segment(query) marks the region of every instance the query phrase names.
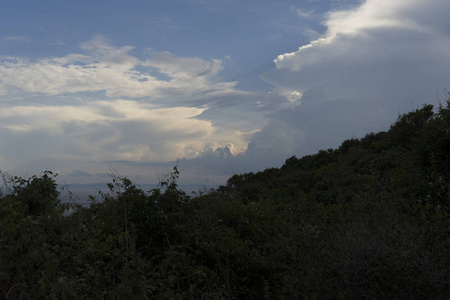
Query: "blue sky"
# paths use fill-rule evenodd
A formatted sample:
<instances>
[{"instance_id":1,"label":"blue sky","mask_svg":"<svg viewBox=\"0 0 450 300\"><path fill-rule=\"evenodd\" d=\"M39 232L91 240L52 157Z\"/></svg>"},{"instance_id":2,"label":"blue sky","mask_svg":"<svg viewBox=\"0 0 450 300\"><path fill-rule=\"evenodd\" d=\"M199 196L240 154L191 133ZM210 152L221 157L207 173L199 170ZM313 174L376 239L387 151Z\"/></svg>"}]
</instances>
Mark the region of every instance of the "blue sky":
<instances>
[{"instance_id":1,"label":"blue sky","mask_svg":"<svg viewBox=\"0 0 450 300\"><path fill-rule=\"evenodd\" d=\"M300 43L308 43L312 35L316 35L325 29L320 23L328 9L348 6L351 1L337 6L334 1L199 1L192 0L178 1L143 1L89 1L78 3L74 1L8 1L2 6L1 25L7 39L1 46L2 52L33 58L48 56L62 56L77 50L80 44L97 35L105 36L117 45L132 45L135 49L134 54L141 58L146 56L142 52L149 48L159 51L168 51L178 56L197 57L208 59L231 57L230 69L225 69L221 75L227 79L240 79L240 85L246 88L260 88L261 83L246 74L273 67L272 59L284 51L295 51ZM306 18L298 15L300 9ZM22 47L16 44L22 42ZM28 44L33 42L33 48Z\"/></svg>"},{"instance_id":2,"label":"blue sky","mask_svg":"<svg viewBox=\"0 0 450 300\"><path fill-rule=\"evenodd\" d=\"M294 1L253 0L89 1L5 1L0 6L0 170L16 175L35 174L47 169L58 171L60 180L69 183L88 183L109 180L105 176L112 168L141 183L153 183L178 161L183 183L194 183L206 180L222 184L233 174L279 166L291 155L300 156L339 145L342 140L388 129L399 114L428 103L437 104L447 99L444 90L450 86L450 23L446 14L450 9L448 0L316 0Z\"/></svg>"}]
</instances>

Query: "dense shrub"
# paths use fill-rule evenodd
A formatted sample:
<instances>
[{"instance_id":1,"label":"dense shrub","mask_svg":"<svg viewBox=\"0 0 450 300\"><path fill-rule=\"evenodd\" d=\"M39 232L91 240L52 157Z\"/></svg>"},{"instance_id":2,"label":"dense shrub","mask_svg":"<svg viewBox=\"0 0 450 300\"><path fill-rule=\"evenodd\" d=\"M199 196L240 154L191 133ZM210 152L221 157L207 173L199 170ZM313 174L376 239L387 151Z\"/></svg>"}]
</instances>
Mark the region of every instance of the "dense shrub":
<instances>
[{"instance_id":1,"label":"dense shrub","mask_svg":"<svg viewBox=\"0 0 450 300\"><path fill-rule=\"evenodd\" d=\"M399 117L389 131L369 134L363 138L344 141L340 147L300 158L290 157L281 168L232 176L226 185L194 198L189 197L177 187L178 168L156 189L144 192L125 177L116 177L109 186L110 190L93 199L90 207L60 203L55 178L51 172L25 179L14 177L8 179L5 191L0 197L0 299L35 299L46 298L69 299L393 299L450 298L450 217L449 173L450 109L449 104L435 109L429 105Z\"/></svg>"}]
</instances>

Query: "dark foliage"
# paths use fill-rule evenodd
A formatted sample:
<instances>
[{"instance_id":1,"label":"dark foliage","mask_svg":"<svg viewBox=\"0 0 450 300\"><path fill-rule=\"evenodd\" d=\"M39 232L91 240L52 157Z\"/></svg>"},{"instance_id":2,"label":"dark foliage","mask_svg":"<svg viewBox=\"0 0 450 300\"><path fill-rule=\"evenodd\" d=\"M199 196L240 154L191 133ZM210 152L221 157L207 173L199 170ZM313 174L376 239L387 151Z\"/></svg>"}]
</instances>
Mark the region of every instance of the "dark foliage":
<instances>
[{"instance_id":1,"label":"dark foliage","mask_svg":"<svg viewBox=\"0 0 450 300\"><path fill-rule=\"evenodd\" d=\"M450 299L450 151L450 107L448 103L435 109L430 104L401 116L388 132L370 133L361 139L346 139L338 149L323 150L314 155L288 158L281 168L268 169L262 172L235 175L229 179L227 185L192 199L177 188L178 168L157 189L144 191L125 178L117 176L109 186L110 191L91 198L90 207L61 203L53 174L49 172L27 179L9 178L9 193L0 196L0 299L327 299Z\"/></svg>"}]
</instances>

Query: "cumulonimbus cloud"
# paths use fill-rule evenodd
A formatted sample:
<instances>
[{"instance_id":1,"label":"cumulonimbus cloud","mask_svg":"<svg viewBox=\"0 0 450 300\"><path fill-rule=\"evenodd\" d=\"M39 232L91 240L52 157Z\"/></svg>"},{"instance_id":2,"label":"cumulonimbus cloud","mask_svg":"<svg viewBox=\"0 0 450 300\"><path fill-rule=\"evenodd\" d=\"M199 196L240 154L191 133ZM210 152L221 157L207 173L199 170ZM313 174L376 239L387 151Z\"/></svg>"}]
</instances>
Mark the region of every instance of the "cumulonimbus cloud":
<instances>
[{"instance_id":1,"label":"cumulonimbus cloud","mask_svg":"<svg viewBox=\"0 0 450 300\"><path fill-rule=\"evenodd\" d=\"M450 48L450 22L445 12L450 10L450 2L443 0L366 0L360 6L347 10L330 12L323 23L328 28L322 37L300 47L298 51L281 54L274 61L278 70L262 75L266 81L275 85L275 90L288 97L293 93L299 96L295 108L282 110L271 116L276 120L290 125L303 132L305 138L303 143L297 145L295 153L299 155L314 152L321 148L336 147L344 138L359 137L369 132L387 129L399 114L406 112L425 103L437 104L436 93L441 95L440 100L445 100L444 89L450 87L450 53L445 50ZM259 140L273 132L273 126L262 130L258 134Z\"/></svg>"},{"instance_id":2,"label":"cumulonimbus cloud","mask_svg":"<svg viewBox=\"0 0 450 300\"><path fill-rule=\"evenodd\" d=\"M324 23L328 28L324 36L306 45L300 47L298 51L279 55L274 61L279 71L268 75L266 79L281 88L303 92L321 85L342 86L341 91L347 90L349 94L359 90L367 90L372 86L378 90L384 85L398 84L400 91L408 81L422 81L427 74L433 76L432 81L436 78L448 79L445 70L450 60L446 50L450 43L448 30L450 23L442 11L450 8L450 3L442 0L421 1L391 0L368 0L357 8L346 11L331 12ZM292 79L287 78L288 72L292 72ZM425 86L430 82L425 80Z\"/></svg>"}]
</instances>

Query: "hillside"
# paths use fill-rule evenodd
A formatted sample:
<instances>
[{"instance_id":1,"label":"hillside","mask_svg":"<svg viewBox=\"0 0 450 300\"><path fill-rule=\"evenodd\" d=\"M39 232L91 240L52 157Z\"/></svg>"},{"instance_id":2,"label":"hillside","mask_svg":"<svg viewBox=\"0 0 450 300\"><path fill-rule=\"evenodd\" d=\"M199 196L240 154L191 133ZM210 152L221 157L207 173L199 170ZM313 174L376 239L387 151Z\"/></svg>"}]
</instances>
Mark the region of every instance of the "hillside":
<instances>
[{"instance_id":1,"label":"hillside","mask_svg":"<svg viewBox=\"0 0 450 300\"><path fill-rule=\"evenodd\" d=\"M444 106L434 108L430 104L401 116L387 132L371 133L362 138L345 140L338 149L323 150L301 158L291 157L279 168L232 176L225 185L206 194L191 198L177 188L178 168L156 189L144 192L126 178L115 178L110 185L110 192L94 198L90 207L60 203L53 173L49 172L27 179L14 177L6 181L13 193L0 197L0 299L58 298L65 299L353 299L367 298L372 299L442 299L450 297L450 148L450 101Z\"/></svg>"}]
</instances>

